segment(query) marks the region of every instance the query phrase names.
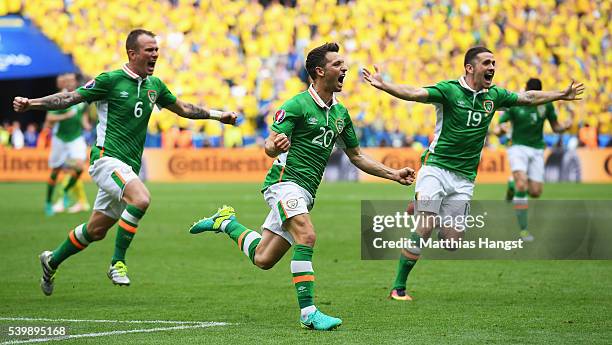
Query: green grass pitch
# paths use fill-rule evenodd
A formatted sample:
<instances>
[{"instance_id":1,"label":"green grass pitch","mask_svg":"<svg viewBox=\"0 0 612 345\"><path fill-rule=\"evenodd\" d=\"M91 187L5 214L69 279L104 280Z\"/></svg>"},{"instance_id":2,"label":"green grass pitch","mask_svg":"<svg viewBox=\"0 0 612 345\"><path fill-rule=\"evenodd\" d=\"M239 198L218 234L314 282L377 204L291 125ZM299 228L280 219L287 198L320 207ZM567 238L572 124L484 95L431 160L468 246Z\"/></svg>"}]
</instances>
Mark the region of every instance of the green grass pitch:
<instances>
[{"instance_id":1,"label":"green grass pitch","mask_svg":"<svg viewBox=\"0 0 612 345\"><path fill-rule=\"evenodd\" d=\"M226 236L210 234L191 235L186 231L194 220L209 215L224 202L234 206L242 223L258 230L268 211L256 184L148 184L152 195L152 204L140 226L127 258L132 287L114 287L105 275L113 250L115 231L110 231L107 238L66 261L58 271L54 295L45 298L38 285L40 270L37 256L42 250L51 249L66 238L68 230L86 219L87 214L62 214L48 218L43 215L44 183L0 184L0 246L2 257L0 270L0 343L17 339L5 336L9 325L67 325L71 334L103 333L107 335L71 339L53 342L59 344L265 344L357 344L609 344L612 340L612 261L422 261L415 267L409 280L409 288L416 300L411 303L398 303L385 299L396 269L394 261L361 261L359 249L360 199L409 199L414 189L392 184L322 184L312 216L318 234L313 263L316 274L316 303L324 312L344 318L344 325L335 332L313 332L299 329L297 303L289 269L290 254L269 271L261 271L254 267ZM612 185L549 184L544 187L544 199L608 199L612 194ZM120 334L129 331L176 326L164 324L69 322L56 319L163 320L226 322L224 326ZM504 193L504 185L477 185L475 199L501 199ZM47 318L55 321L8 321L14 317ZM94 185L87 184L90 202L95 194Z\"/></svg>"}]
</instances>

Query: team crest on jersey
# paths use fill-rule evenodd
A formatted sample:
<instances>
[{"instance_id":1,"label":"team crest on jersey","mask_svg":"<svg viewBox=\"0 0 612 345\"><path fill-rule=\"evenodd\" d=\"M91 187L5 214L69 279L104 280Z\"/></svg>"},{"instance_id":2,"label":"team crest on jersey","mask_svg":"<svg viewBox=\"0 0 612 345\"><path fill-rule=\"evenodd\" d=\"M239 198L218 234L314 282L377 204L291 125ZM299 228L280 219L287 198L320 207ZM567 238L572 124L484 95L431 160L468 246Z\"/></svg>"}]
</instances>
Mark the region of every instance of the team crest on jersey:
<instances>
[{"instance_id":1,"label":"team crest on jersey","mask_svg":"<svg viewBox=\"0 0 612 345\"><path fill-rule=\"evenodd\" d=\"M88 81L83 87L86 89L92 89L95 85L95 79L92 79Z\"/></svg>"},{"instance_id":2,"label":"team crest on jersey","mask_svg":"<svg viewBox=\"0 0 612 345\"><path fill-rule=\"evenodd\" d=\"M312 125L316 125L318 122L318 121L315 117L311 117L307 120L308 124Z\"/></svg>"},{"instance_id":3,"label":"team crest on jersey","mask_svg":"<svg viewBox=\"0 0 612 345\"><path fill-rule=\"evenodd\" d=\"M296 199L289 199L291 200L287 200L286 205L288 209L293 210L297 208L298 204L298 200Z\"/></svg>"},{"instance_id":4,"label":"team crest on jersey","mask_svg":"<svg viewBox=\"0 0 612 345\"><path fill-rule=\"evenodd\" d=\"M285 110L281 109L275 113L274 119L276 123L281 123L284 119L286 114Z\"/></svg>"},{"instance_id":5,"label":"team crest on jersey","mask_svg":"<svg viewBox=\"0 0 612 345\"><path fill-rule=\"evenodd\" d=\"M345 125L344 122L345 121L341 118L340 118L336 120L335 124L338 131L338 133L342 133L343 130Z\"/></svg>"},{"instance_id":6,"label":"team crest on jersey","mask_svg":"<svg viewBox=\"0 0 612 345\"><path fill-rule=\"evenodd\" d=\"M157 91L155 90L148 90L147 94L149 99L152 102L150 103L155 103L157 98Z\"/></svg>"},{"instance_id":7,"label":"team crest on jersey","mask_svg":"<svg viewBox=\"0 0 612 345\"><path fill-rule=\"evenodd\" d=\"M493 111L494 107L494 102L491 100L485 100L483 103L483 107L487 113L491 113Z\"/></svg>"}]
</instances>

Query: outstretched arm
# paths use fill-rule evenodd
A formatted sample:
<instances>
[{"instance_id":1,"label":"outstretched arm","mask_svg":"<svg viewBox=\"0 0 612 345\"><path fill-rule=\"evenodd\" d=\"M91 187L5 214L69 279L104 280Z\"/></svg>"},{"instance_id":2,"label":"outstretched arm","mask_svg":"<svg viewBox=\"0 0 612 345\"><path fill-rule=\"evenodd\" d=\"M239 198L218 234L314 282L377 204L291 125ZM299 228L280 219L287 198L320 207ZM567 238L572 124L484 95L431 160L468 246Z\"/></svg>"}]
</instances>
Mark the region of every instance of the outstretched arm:
<instances>
[{"instance_id":1,"label":"outstretched arm","mask_svg":"<svg viewBox=\"0 0 612 345\"><path fill-rule=\"evenodd\" d=\"M179 116L186 118L193 119L214 119L226 124L230 124L234 125L236 123L237 115L235 112L223 112L212 110L207 110L203 108L193 104L181 101L177 99L175 103L165 106L165 107Z\"/></svg>"},{"instance_id":2,"label":"outstretched arm","mask_svg":"<svg viewBox=\"0 0 612 345\"><path fill-rule=\"evenodd\" d=\"M374 160L370 157L362 152L358 146L354 148L346 149L344 150L351 162L353 164L358 168L368 174L394 181L404 185L409 185L413 183L415 178L415 171L411 168L407 167L397 170L390 168L379 162Z\"/></svg>"},{"instance_id":3,"label":"outstretched arm","mask_svg":"<svg viewBox=\"0 0 612 345\"><path fill-rule=\"evenodd\" d=\"M522 105L538 105L550 102L561 100L569 101L580 100L583 98L579 97L584 91L584 87L583 83L575 83L573 80L567 89L560 91L540 91L532 90L519 93L517 104Z\"/></svg>"},{"instance_id":4,"label":"outstretched arm","mask_svg":"<svg viewBox=\"0 0 612 345\"><path fill-rule=\"evenodd\" d=\"M365 80L372 86L386 92L395 97L408 101L423 102L421 103L427 102L428 94L427 90L423 88L419 88L405 85L399 85L385 82L383 79L382 74L377 65L374 65L375 73L371 73L367 68L363 68L363 75Z\"/></svg>"},{"instance_id":5,"label":"outstretched arm","mask_svg":"<svg viewBox=\"0 0 612 345\"><path fill-rule=\"evenodd\" d=\"M13 107L16 112L24 112L30 110L55 110L64 109L75 104L82 103L84 99L76 90L71 92L62 92L40 98L30 99L23 97L15 97L13 101Z\"/></svg>"}]
</instances>

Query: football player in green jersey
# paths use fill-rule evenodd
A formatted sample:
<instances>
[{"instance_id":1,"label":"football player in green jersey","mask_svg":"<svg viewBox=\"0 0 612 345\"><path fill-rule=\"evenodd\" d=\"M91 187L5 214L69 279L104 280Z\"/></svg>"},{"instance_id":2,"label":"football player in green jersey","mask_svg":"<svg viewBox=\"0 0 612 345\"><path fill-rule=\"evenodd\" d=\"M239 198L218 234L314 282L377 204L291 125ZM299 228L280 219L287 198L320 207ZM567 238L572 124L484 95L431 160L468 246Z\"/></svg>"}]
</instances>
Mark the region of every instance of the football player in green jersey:
<instances>
[{"instance_id":1,"label":"football player in green jersey","mask_svg":"<svg viewBox=\"0 0 612 345\"><path fill-rule=\"evenodd\" d=\"M313 82L308 89L285 102L275 114L270 134L265 143L265 151L268 156L276 158L266 177L262 190L264 198L271 209L262 227L262 234L249 229L238 222L233 208L225 205L214 215L194 223L190 230L193 234L205 231L225 232L233 240L254 265L262 269L271 269L293 245L293 254L290 266L300 310L300 322L303 327L316 330L328 330L337 328L343 321L338 318L329 316L318 310L314 303L314 274L312 259L316 235L309 213L313 206L317 189L321 181L325 167L335 145L342 148L355 166L369 174L398 182L404 185L412 184L415 172L410 168L392 169L370 158L361 151L348 110L335 98L335 93L342 90L347 68L344 58L338 53L340 47L334 43L328 43L314 49L307 55L306 68Z\"/></svg>"},{"instance_id":2,"label":"football player in green jersey","mask_svg":"<svg viewBox=\"0 0 612 345\"><path fill-rule=\"evenodd\" d=\"M527 230L528 196L535 198L539 197L542 193L544 177L544 152L545 144L543 136L544 121L548 120L554 133L561 133L570 128L572 122L569 120L563 124L559 123L552 102L536 106L528 105L511 107L500 116L499 123L495 130L496 135L500 135L509 131L505 123L510 122L512 126L511 147L507 150L512 174L512 178L508 184L507 198L513 202L520 230L520 237L526 241L533 241L535 237ZM539 79L531 78L526 85L526 90L542 90L542 84Z\"/></svg>"},{"instance_id":3,"label":"football player in green jersey","mask_svg":"<svg viewBox=\"0 0 612 345\"><path fill-rule=\"evenodd\" d=\"M87 153L87 146L82 135L83 128L89 130L90 126L86 103L78 103L66 109L47 111L46 125L53 127L53 135L51 143L51 151L49 159L49 166L52 170L48 181L45 208L45 213L49 216L61 211L68 207L69 203L68 192L76 186L82 172ZM57 76L57 83L58 89L67 92L75 91L78 85L76 74L72 73L68 73ZM59 173L63 169L69 173L70 177L63 189L64 197L57 205L52 206L52 200ZM78 199L71 210L83 209L88 210L90 206L85 196Z\"/></svg>"},{"instance_id":4,"label":"football player in green jersey","mask_svg":"<svg viewBox=\"0 0 612 345\"><path fill-rule=\"evenodd\" d=\"M485 47L473 47L466 52L464 60L465 75L456 80L443 81L428 87L416 87L393 84L384 80L381 71L375 65L375 73L363 69L364 79L373 86L403 100L433 104L436 108L436 123L433 141L421 157L422 166L418 173L415 189L415 212L426 219L452 219L457 221L452 226L441 228L440 224L428 221L419 223L411 238L418 245L421 238L428 239L434 228L439 229L439 238L459 240L463 233L465 216L469 211L469 202L472 197L477 170L489 125L496 110L517 105L529 105L534 106L560 100L578 100L584 89L583 84L572 82L567 89L560 91L538 91L532 90L519 93L511 92L493 85L496 63L493 53ZM412 300L406 292L406 281L409 273L416 263L420 255L420 248L402 249L396 278L390 294L391 298L397 300Z\"/></svg>"},{"instance_id":5,"label":"football player in green jersey","mask_svg":"<svg viewBox=\"0 0 612 345\"><path fill-rule=\"evenodd\" d=\"M118 229L115 245L115 251L107 275L115 285L130 285L125 262L125 254L135 234L140 220L144 215L150 203L149 191L138 177L148 122L154 106L164 107L182 117L193 119L215 119L228 124L234 124L237 116L234 112L209 111L199 106L184 102L176 98L161 80L152 75L159 55L155 35L149 31L138 29L130 32L126 40L127 63L121 69L103 73L73 92L63 92L36 99L16 97L13 102L14 109L19 113L30 109L47 110L63 109L82 102L96 102L98 112L97 141L91 152L89 173L99 188L92 215L87 222L79 225L70 231L68 238L53 251L45 251L40 256L43 273L41 280L41 288L46 295L51 295L55 273L58 265L70 256L84 250L91 242L103 239L109 229L118 221Z\"/></svg>"}]
</instances>

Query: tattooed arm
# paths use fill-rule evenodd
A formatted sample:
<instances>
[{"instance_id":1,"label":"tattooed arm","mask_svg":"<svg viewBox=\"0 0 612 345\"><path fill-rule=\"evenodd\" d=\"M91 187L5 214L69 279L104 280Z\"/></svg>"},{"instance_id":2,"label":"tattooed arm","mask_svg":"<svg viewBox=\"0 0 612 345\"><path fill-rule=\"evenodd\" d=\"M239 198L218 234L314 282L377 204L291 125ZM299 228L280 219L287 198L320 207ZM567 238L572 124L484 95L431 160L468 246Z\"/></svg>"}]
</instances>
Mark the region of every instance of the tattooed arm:
<instances>
[{"instance_id":1,"label":"tattooed arm","mask_svg":"<svg viewBox=\"0 0 612 345\"><path fill-rule=\"evenodd\" d=\"M24 112L28 110L57 110L66 108L84 101L83 97L78 92L75 91L71 92L62 92L40 98L30 99L23 97L15 97L13 103L13 107L16 112Z\"/></svg>"},{"instance_id":2,"label":"tattooed arm","mask_svg":"<svg viewBox=\"0 0 612 345\"><path fill-rule=\"evenodd\" d=\"M579 100L581 99L580 95L584 92L584 87L583 83L575 83L573 80L567 89L560 91L540 91L534 90L522 92L518 94L517 104L522 105L538 105L554 101L562 100L569 101Z\"/></svg>"},{"instance_id":3,"label":"tattooed arm","mask_svg":"<svg viewBox=\"0 0 612 345\"><path fill-rule=\"evenodd\" d=\"M216 119L223 123L230 124L235 124L237 116L235 112L221 112L219 115L211 117L211 112L213 112L193 104L184 102L177 99L175 103L166 106L167 109L173 112L179 116L190 119Z\"/></svg>"}]
</instances>

